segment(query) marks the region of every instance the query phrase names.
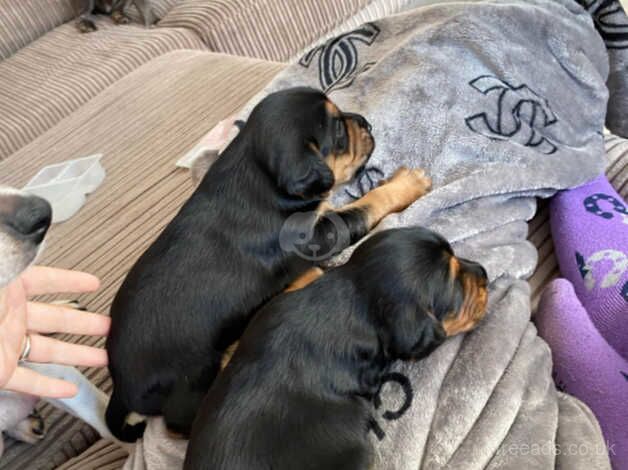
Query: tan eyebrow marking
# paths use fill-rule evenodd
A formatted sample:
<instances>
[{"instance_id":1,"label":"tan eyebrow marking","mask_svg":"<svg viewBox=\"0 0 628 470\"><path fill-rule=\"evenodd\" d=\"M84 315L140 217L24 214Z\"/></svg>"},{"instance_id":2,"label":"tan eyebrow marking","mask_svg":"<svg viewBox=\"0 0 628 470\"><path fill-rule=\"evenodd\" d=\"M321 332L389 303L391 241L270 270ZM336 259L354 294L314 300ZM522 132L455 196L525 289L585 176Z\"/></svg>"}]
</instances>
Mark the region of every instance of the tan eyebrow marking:
<instances>
[{"instance_id":1,"label":"tan eyebrow marking","mask_svg":"<svg viewBox=\"0 0 628 470\"><path fill-rule=\"evenodd\" d=\"M337 106L332 102L328 100L325 103L325 108L328 113L332 116L337 117L341 114Z\"/></svg>"},{"instance_id":2,"label":"tan eyebrow marking","mask_svg":"<svg viewBox=\"0 0 628 470\"><path fill-rule=\"evenodd\" d=\"M457 277L460 270L460 264L458 260L455 256L451 256L449 262L450 277L452 280L456 278Z\"/></svg>"}]
</instances>

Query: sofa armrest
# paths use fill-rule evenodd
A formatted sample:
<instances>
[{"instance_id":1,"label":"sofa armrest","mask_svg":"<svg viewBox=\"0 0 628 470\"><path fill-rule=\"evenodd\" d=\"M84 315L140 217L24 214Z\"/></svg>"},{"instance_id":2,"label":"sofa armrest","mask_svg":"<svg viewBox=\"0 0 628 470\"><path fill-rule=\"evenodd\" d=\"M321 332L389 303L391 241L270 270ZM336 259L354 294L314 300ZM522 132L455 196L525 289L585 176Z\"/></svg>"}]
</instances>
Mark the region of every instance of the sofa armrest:
<instances>
[{"instance_id":1,"label":"sofa armrest","mask_svg":"<svg viewBox=\"0 0 628 470\"><path fill-rule=\"evenodd\" d=\"M56 27L72 19L76 14L71 0L0 0L0 60L4 60L22 48Z\"/></svg>"},{"instance_id":2,"label":"sofa armrest","mask_svg":"<svg viewBox=\"0 0 628 470\"><path fill-rule=\"evenodd\" d=\"M211 50L236 55L255 57L275 61L287 61L299 51L325 33L337 27L371 1L371 0L282 0L181 0L165 17L158 25L164 27L181 27L194 30Z\"/></svg>"}]
</instances>

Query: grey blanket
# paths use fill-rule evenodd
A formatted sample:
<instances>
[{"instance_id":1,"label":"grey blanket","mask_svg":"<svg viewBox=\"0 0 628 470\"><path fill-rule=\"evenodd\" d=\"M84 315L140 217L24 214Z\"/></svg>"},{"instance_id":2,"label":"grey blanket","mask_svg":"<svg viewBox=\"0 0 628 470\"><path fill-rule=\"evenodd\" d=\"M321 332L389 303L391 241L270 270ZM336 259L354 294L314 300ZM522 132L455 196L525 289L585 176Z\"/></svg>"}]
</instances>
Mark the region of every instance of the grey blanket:
<instances>
[{"instance_id":1,"label":"grey blanket","mask_svg":"<svg viewBox=\"0 0 628 470\"><path fill-rule=\"evenodd\" d=\"M603 130L608 92L605 84L609 71L607 50L588 13L572 0L497 0L433 5L371 23L338 37L307 53L301 60L281 73L246 109L243 116L268 92L302 84L325 90L341 109L362 113L372 123L377 147L362 177L333 196L336 206L353 200L401 165L425 168L434 180L434 190L401 214L387 217L379 228L420 224L435 229L451 240L457 253L483 263L492 280L488 315L475 332L451 339L424 361L413 363L398 363L390 373L373 405L374 422L371 432L379 469L549 469L589 470L610 468L601 432L591 412L577 400L557 392L551 378L551 357L547 345L538 337L530 319L529 288L525 280L533 271L538 254L526 240L527 223L536 211L535 199L595 178L604 168ZM159 424L153 423L130 468L142 468L138 461L175 462L150 450L153 442L165 450ZM349 255L345 252L333 262L341 262ZM181 444L172 455L183 452Z\"/></svg>"}]
</instances>

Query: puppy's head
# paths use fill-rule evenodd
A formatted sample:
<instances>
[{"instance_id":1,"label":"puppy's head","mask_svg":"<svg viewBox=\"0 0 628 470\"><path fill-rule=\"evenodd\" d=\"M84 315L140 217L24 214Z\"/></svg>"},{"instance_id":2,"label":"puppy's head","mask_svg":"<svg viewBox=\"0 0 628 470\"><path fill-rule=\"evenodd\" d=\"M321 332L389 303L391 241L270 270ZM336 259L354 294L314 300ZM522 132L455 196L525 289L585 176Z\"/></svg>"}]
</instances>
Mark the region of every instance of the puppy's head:
<instances>
[{"instance_id":1,"label":"puppy's head","mask_svg":"<svg viewBox=\"0 0 628 470\"><path fill-rule=\"evenodd\" d=\"M356 274L362 283L361 289L369 293L370 305L374 306L382 343L391 357L405 359L418 359L428 355L449 336L468 331L475 327L485 314L487 301L487 276L483 267L477 263L455 256L448 242L435 232L419 227L386 230L373 236L357 248L349 262L360 271Z\"/></svg>"},{"instance_id":2,"label":"puppy's head","mask_svg":"<svg viewBox=\"0 0 628 470\"><path fill-rule=\"evenodd\" d=\"M242 133L254 132L255 153L267 171L275 178L280 189L289 196L310 199L323 197L335 186L349 181L366 162L374 149L374 141L370 131L370 124L361 115L343 112L320 91L307 88L294 88L270 94L253 110Z\"/></svg>"},{"instance_id":3,"label":"puppy's head","mask_svg":"<svg viewBox=\"0 0 628 470\"><path fill-rule=\"evenodd\" d=\"M41 198L18 191L4 186L0 186L0 287L6 285L26 268L36 257L51 222L52 211L48 202Z\"/></svg>"}]
</instances>

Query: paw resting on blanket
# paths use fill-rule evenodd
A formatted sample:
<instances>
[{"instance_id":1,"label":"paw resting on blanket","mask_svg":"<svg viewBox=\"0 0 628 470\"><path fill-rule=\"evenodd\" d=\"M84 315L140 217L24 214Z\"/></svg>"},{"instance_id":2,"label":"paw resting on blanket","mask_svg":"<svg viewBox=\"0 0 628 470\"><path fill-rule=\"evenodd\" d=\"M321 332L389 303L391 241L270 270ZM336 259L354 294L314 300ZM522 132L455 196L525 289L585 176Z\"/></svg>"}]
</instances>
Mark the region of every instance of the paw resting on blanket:
<instances>
[{"instance_id":1,"label":"paw resting on blanket","mask_svg":"<svg viewBox=\"0 0 628 470\"><path fill-rule=\"evenodd\" d=\"M410 169L405 167L401 167L388 179L381 182L380 186L392 185L394 193L397 197L395 211L400 211L405 209L419 198L431 190L432 184L431 178L426 175L424 170L420 169Z\"/></svg>"}]
</instances>

